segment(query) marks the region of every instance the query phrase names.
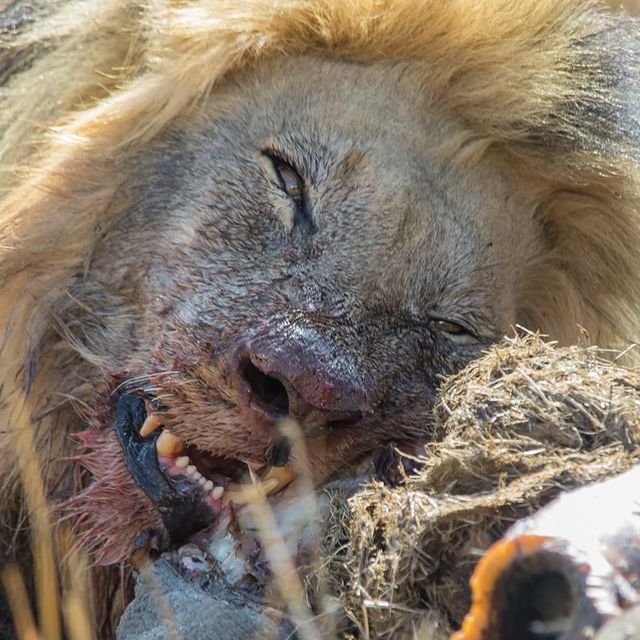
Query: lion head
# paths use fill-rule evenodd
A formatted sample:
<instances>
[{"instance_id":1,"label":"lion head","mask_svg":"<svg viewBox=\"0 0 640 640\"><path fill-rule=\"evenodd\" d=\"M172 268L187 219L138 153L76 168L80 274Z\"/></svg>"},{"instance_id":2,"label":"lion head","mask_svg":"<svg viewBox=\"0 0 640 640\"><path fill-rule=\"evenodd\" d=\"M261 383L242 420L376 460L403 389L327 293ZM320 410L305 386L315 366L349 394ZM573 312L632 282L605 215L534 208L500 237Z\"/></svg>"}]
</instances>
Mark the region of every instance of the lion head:
<instances>
[{"instance_id":1,"label":"lion head","mask_svg":"<svg viewBox=\"0 0 640 640\"><path fill-rule=\"evenodd\" d=\"M103 563L125 560L147 529L162 531L163 545L184 539L216 518L228 499L243 504L242 478L249 468L267 493L282 490L302 467L318 483L390 442L411 450L430 437L431 410L440 378L457 371L515 326L542 332L564 344L583 338L611 348L634 338L640 297L638 199L638 40L624 18L612 16L589 1L555 0L517 6L507 0L438 2L255 1L238 7L217 0L152 4L110 1L72 3L22 22L5 55L8 68L0 155L6 168L0 243L0 341L3 365L0 386L4 449L14 446L21 428L31 431L50 492L66 496L84 540ZM15 493L21 463L2 461L1 482ZM91 473L76 474L78 462Z\"/></svg>"}]
</instances>

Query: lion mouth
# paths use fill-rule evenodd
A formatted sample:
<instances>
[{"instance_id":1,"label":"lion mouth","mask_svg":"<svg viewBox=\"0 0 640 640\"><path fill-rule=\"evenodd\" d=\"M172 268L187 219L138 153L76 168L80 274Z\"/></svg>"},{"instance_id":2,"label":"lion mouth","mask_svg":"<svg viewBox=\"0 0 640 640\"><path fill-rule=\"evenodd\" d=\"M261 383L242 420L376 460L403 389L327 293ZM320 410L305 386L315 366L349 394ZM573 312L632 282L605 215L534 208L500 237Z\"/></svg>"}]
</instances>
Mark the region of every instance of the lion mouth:
<instances>
[{"instance_id":1,"label":"lion mouth","mask_svg":"<svg viewBox=\"0 0 640 640\"><path fill-rule=\"evenodd\" d=\"M292 467L279 466L248 460L229 459L184 443L168 430L162 427L162 419L156 414L148 415L144 399L139 396L126 394L117 400L114 429L130 473L158 510L172 543L180 543L190 535L204 528L215 520L229 501L239 507L262 500L283 490L297 477Z\"/></svg>"},{"instance_id":2,"label":"lion mouth","mask_svg":"<svg viewBox=\"0 0 640 640\"><path fill-rule=\"evenodd\" d=\"M295 479L295 473L290 467L275 467L254 462L228 459L220 457L194 447L187 447L180 456L158 456L159 467L169 479L187 480L191 482L194 488L203 492L207 500L218 501L226 498L237 505L243 505L258 501L282 490Z\"/></svg>"}]
</instances>

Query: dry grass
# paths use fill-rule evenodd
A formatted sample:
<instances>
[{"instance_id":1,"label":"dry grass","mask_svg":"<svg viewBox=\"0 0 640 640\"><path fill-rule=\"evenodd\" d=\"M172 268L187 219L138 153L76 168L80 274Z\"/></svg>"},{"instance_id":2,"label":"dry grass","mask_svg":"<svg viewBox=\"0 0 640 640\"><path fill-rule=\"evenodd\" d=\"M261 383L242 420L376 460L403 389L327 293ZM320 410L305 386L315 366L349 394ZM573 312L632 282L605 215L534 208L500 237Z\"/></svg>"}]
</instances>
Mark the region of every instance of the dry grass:
<instances>
[{"instance_id":1,"label":"dry grass","mask_svg":"<svg viewBox=\"0 0 640 640\"><path fill-rule=\"evenodd\" d=\"M480 554L516 520L540 508L559 492L624 471L640 459L640 372L629 370L601 359L596 350L579 348L557 349L533 337L505 341L444 385L435 412L435 440L427 446L423 470L394 491L373 482L350 498L338 492L333 497L327 544L334 593L338 593L349 620L342 631L363 638L445 638L459 625L469 605L468 578Z\"/></svg>"},{"instance_id":2,"label":"dry grass","mask_svg":"<svg viewBox=\"0 0 640 640\"><path fill-rule=\"evenodd\" d=\"M47 501L40 454L35 445L35 439L26 403L21 403L11 424L14 434L14 459L19 470L26 508L29 516L31 547L33 563L29 570L34 576L37 623L30 604L24 577L16 564L10 563L0 569L0 575L13 617L18 640L61 640L63 636L63 623L68 640L91 640L93 634L88 597L88 566L86 556L77 546L66 528L52 526L50 505Z\"/></svg>"}]
</instances>

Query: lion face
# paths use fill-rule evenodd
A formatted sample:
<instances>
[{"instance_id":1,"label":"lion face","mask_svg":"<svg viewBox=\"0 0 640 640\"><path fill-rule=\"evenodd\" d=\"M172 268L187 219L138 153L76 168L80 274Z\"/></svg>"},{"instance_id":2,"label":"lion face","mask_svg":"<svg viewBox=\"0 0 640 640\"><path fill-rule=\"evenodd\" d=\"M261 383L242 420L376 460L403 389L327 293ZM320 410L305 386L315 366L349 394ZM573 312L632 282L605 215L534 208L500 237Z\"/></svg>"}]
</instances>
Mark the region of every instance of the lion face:
<instances>
[{"instance_id":1,"label":"lion face","mask_svg":"<svg viewBox=\"0 0 640 640\"><path fill-rule=\"evenodd\" d=\"M119 372L125 392L140 394L147 404L136 417L123 418L123 432L134 430L138 448L125 453L130 470L154 502L158 493L139 465L145 440L157 447L160 469L171 484L199 490L215 515L225 490L231 495L247 465L269 479L268 491L281 489L295 474L275 474L274 469L307 467L316 481L324 480L343 466L389 442L410 446L429 438L431 408L440 377L460 369L518 320L516 286L538 246L534 223L523 197L496 168L473 162L468 151L476 142L461 124L442 116L420 92L410 64L380 63L366 66L335 60L302 57L277 59L224 81L194 119L179 121L134 162L117 196L128 205L117 228L105 231L77 297L112 321L93 325L88 342L110 372ZM296 436L283 432L283 425L295 424Z\"/></svg>"}]
</instances>

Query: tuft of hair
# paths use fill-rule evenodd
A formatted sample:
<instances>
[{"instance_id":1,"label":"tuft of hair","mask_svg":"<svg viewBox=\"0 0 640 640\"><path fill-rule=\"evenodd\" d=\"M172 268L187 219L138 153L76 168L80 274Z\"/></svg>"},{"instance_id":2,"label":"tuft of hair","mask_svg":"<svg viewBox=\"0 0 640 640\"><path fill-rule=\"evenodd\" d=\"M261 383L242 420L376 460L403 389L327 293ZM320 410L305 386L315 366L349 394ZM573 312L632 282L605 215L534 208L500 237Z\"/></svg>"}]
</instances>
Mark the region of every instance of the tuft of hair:
<instances>
[{"instance_id":1,"label":"tuft of hair","mask_svg":"<svg viewBox=\"0 0 640 640\"><path fill-rule=\"evenodd\" d=\"M18 407L27 406L36 428L36 451L64 451L64 425L55 425L55 412L41 412L57 391L49 308L89 266L93 245L119 220L118 191L128 160L174 120L199 111L224 77L270 56L310 53L366 62L381 59L412 59L422 71L421 87L427 99L452 113L471 131L480 148L491 149L487 162L499 159L513 167L524 190L536 194L538 223L547 248L530 266L520 288L519 321L565 343L579 339L578 323L593 341L608 347L636 337L640 288L639 164L640 160L640 30L633 18L612 12L595 0L348 0L66 0L55 2L12 3L0 12L0 370L0 450L6 451ZM10 485L17 477L9 455L0 464L0 484Z\"/></svg>"}]
</instances>

